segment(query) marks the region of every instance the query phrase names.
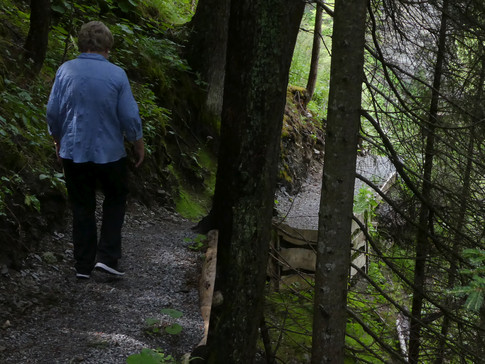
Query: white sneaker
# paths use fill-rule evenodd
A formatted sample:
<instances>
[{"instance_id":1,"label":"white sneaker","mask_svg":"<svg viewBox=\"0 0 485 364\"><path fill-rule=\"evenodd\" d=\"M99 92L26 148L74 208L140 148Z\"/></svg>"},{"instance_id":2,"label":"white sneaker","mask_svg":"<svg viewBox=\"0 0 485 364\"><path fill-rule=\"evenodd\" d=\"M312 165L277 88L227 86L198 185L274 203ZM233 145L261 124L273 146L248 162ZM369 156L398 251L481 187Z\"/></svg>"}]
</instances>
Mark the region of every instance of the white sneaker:
<instances>
[{"instance_id":1,"label":"white sneaker","mask_svg":"<svg viewBox=\"0 0 485 364\"><path fill-rule=\"evenodd\" d=\"M121 271L111 267L103 263L99 262L97 264L96 262L95 269L96 269L103 272L118 276L123 276L125 273Z\"/></svg>"},{"instance_id":2,"label":"white sneaker","mask_svg":"<svg viewBox=\"0 0 485 364\"><path fill-rule=\"evenodd\" d=\"M91 275L87 274L76 272L76 278L81 279L88 279L91 277L89 276Z\"/></svg>"}]
</instances>

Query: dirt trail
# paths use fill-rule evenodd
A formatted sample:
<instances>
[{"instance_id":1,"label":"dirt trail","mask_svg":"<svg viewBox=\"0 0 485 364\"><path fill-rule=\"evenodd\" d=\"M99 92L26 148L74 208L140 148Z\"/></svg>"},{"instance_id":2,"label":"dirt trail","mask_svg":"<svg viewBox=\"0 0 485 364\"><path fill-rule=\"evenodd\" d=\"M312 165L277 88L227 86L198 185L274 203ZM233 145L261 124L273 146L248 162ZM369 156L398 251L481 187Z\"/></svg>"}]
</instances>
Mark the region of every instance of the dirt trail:
<instances>
[{"instance_id":1,"label":"dirt trail","mask_svg":"<svg viewBox=\"0 0 485 364\"><path fill-rule=\"evenodd\" d=\"M75 278L72 266L72 245L69 231L58 232L40 243L38 252L32 252L25 261L20 272L0 266L0 363L108 363L124 363L129 355L140 352L142 348L160 348L165 353L179 358L194 348L203 336L203 324L199 309L198 284L201 256L188 248L196 235L189 229L193 224L162 208L150 210L135 203L130 203L123 232L123 258L120 266L127 272L123 278L115 278L95 271L88 281L80 281ZM184 328L179 335L167 334L164 329L172 324L179 324ZM175 318L160 311L167 308L182 311L183 317Z\"/></svg>"}]
</instances>

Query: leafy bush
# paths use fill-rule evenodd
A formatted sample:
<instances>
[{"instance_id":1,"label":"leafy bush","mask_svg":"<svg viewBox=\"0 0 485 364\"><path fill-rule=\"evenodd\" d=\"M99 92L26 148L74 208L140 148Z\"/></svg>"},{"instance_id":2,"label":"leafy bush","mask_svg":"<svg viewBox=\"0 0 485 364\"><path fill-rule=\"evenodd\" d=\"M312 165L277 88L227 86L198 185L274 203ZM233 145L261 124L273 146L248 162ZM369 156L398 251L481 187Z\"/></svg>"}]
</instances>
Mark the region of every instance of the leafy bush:
<instances>
[{"instance_id":1,"label":"leafy bush","mask_svg":"<svg viewBox=\"0 0 485 364\"><path fill-rule=\"evenodd\" d=\"M456 287L450 291L451 294L459 296L466 296L466 300L464 306L465 309L472 311L479 312L484 303L485 289L485 280L484 276L485 270L485 251L480 249L466 249L463 251L463 255L470 263L471 267L467 269L462 269L461 273L469 277L469 280L467 285Z\"/></svg>"},{"instance_id":2,"label":"leafy bush","mask_svg":"<svg viewBox=\"0 0 485 364\"><path fill-rule=\"evenodd\" d=\"M306 87L309 73L312 53L313 41L313 34L315 18L315 8L309 8L306 12L302 21L302 29L299 34L290 70L290 75L289 80L290 84L301 87ZM317 81L312 101L308 104L308 108L316 118L325 118L329 87L330 67L330 59L329 50L331 46L330 42L330 38L332 31L332 19L328 16L324 14L322 27L323 45L320 52L318 75Z\"/></svg>"},{"instance_id":3,"label":"leafy bush","mask_svg":"<svg viewBox=\"0 0 485 364\"><path fill-rule=\"evenodd\" d=\"M165 355L161 349L156 350L152 349L144 348L140 353L131 355L127 358L126 363L129 364L176 364L175 359L170 355Z\"/></svg>"}]
</instances>

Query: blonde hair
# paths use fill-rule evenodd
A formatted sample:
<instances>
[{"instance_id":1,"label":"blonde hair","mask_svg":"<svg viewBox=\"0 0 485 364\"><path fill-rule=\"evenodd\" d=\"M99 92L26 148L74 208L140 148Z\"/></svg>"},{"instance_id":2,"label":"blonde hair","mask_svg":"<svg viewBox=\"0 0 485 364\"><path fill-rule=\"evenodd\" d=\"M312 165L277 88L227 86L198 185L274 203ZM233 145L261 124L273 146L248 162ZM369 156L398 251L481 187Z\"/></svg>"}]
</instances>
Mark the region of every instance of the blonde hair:
<instances>
[{"instance_id":1,"label":"blonde hair","mask_svg":"<svg viewBox=\"0 0 485 364\"><path fill-rule=\"evenodd\" d=\"M80 52L86 52L90 51L95 52L102 52L111 49L113 45L114 41L113 36L111 32L105 24L99 21L93 21L83 24L78 35L78 46Z\"/></svg>"}]
</instances>

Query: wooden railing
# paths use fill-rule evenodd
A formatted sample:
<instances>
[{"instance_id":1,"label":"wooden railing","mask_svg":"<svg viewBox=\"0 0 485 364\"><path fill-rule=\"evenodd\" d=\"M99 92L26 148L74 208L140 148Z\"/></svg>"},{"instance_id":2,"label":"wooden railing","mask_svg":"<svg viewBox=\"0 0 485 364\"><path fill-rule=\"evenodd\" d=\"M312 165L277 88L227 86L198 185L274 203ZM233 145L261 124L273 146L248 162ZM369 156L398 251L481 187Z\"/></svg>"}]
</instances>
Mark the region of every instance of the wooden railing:
<instances>
[{"instance_id":1,"label":"wooden railing","mask_svg":"<svg viewBox=\"0 0 485 364\"><path fill-rule=\"evenodd\" d=\"M273 235L270 250L270 258L268 264L268 276L274 289L279 289L287 286L291 286L295 287L302 284L306 286L312 282L315 271L316 263L316 254L318 235L318 230L314 229L306 229L296 228L280 222L273 222ZM368 263L368 245L364 234L360 229L358 224L352 220L352 251L351 262L363 271L367 273ZM380 188L383 193L388 193L389 190L395 183L398 174L393 173ZM372 221L365 221L364 215L357 215L357 219L366 227ZM349 272L350 278L354 277L358 271L354 268L349 266ZM382 199L379 195L376 195L376 200L379 204Z\"/></svg>"},{"instance_id":2,"label":"wooden railing","mask_svg":"<svg viewBox=\"0 0 485 364\"><path fill-rule=\"evenodd\" d=\"M268 264L268 275L275 290L290 285L295 286L302 285L307 286L312 279L315 272L318 230L302 229L292 227L286 224L279 224L275 223L273 226L273 236L270 249L270 258ZM364 235L356 223L352 222L352 263L364 271L367 271L367 243ZM358 272L353 268L349 268L351 278ZM363 221L363 217L359 216L359 220Z\"/></svg>"}]
</instances>

